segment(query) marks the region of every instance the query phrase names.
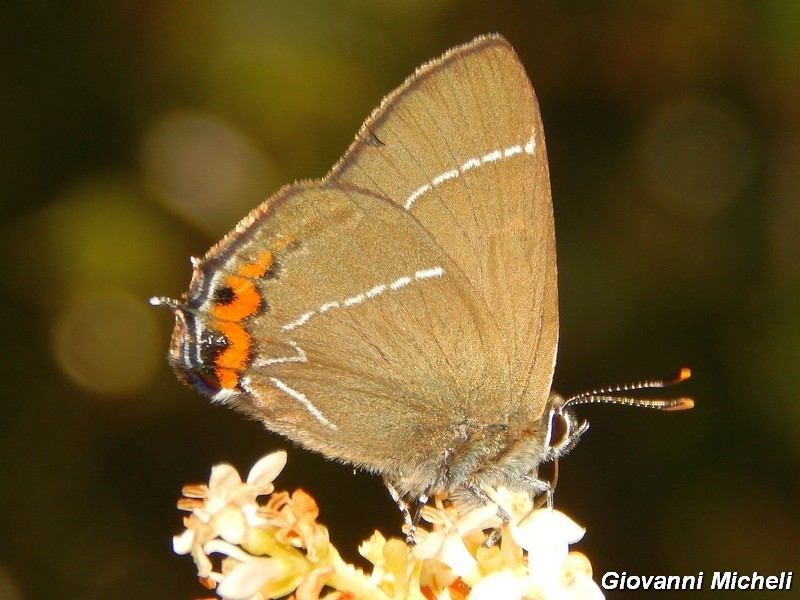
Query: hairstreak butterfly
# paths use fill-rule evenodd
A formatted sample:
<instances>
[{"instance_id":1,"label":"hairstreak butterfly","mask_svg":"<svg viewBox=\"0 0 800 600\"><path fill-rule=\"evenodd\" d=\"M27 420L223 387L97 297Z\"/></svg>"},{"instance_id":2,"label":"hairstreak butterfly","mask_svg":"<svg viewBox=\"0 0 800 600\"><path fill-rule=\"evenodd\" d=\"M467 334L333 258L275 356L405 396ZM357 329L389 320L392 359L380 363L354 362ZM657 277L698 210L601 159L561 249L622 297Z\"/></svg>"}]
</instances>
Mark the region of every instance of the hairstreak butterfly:
<instances>
[{"instance_id":1,"label":"hairstreak butterfly","mask_svg":"<svg viewBox=\"0 0 800 600\"><path fill-rule=\"evenodd\" d=\"M555 238L549 178L542 124L536 98L520 60L504 37L488 35L456 48L421 67L375 109L344 156L323 179L285 186L248 215L201 259L194 259L191 285L181 301L155 297L150 302L169 306L177 318L168 358L180 378L212 398L261 420L267 428L323 455L381 474L397 498L423 501L437 492L486 502L484 487L502 485L534 495L550 489L538 476L538 465L568 451L586 427L568 408L580 403L613 402L667 409L690 408L691 399L649 400L613 397L609 394L671 384L688 377L687 369L672 378L597 391L567 399L551 392L558 336Z\"/></svg>"}]
</instances>

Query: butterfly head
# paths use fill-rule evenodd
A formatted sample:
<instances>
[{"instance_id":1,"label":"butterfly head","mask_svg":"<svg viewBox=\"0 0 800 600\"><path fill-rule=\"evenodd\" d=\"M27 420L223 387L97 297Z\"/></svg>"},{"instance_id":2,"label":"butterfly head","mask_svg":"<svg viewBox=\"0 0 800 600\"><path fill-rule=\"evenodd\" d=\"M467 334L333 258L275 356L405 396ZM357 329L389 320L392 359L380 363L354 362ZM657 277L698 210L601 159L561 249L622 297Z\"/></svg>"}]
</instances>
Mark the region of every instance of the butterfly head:
<instances>
[{"instance_id":1,"label":"butterfly head","mask_svg":"<svg viewBox=\"0 0 800 600\"><path fill-rule=\"evenodd\" d=\"M683 382L691 376L689 368L684 368L667 377L596 389L578 394L565 399L557 394L552 394L548 403L550 407L549 416L549 423L545 446L547 451L546 460L553 460L565 454L575 446L581 436L590 427L586 420L581 421L575 416L574 407L585 404L614 404L670 411L691 409L695 402L689 398L654 399L633 397L624 394L645 389L663 388Z\"/></svg>"}]
</instances>

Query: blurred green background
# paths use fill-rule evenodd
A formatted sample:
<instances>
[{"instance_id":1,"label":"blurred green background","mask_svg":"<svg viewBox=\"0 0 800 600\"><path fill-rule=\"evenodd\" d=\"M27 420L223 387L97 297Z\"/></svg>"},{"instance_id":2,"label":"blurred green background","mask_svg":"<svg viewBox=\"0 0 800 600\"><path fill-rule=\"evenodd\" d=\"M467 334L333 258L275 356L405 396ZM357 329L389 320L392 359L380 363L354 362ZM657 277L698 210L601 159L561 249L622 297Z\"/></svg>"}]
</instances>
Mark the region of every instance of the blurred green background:
<instances>
[{"instance_id":1,"label":"blurred green background","mask_svg":"<svg viewBox=\"0 0 800 600\"><path fill-rule=\"evenodd\" d=\"M228 460L244 472L263 453L289 444L178 384L165 361L172 315L146 305L149 295L179 295L189 284L188 256L200 255L244 214L285 182L323 175L349 144L363 119L416 65L482 32L498 31L514 44L537 90L547 136L558 237L562 333L556 383L565 394L692 367L694 378L673 392L697 399L695 411L670 415L612 407L585 407L593 428L562 465L556 504L589 529L579 548L590 556L598 575L610 570L649 574L800 569L800 147L800 2L786 1L571 2L426 0L90 2L33 2L8 4L0 26L0 227L3 403L0 424L0 599L190 598L203 595L189 558L172 555L171 538L182 526L174 504L184 483L206 480L211 464ZM348 555L375 527L398 532L401 518L379 481L295 449L278 487L302 486L316 496L336 544Z\"/></svg>"}]
</instances>

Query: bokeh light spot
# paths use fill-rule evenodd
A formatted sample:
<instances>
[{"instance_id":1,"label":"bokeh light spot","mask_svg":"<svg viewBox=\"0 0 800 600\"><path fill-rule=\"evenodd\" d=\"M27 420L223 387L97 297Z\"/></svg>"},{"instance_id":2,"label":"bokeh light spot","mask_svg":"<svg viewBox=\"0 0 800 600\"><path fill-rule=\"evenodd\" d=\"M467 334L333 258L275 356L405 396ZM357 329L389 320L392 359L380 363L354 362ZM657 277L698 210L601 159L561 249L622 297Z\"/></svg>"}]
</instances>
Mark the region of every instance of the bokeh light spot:
<instances>
[{"instance_id":1,"label":"bokeh light spot","mask_svg":"<svg viewBox=\"0 0 800 600\"><path fill-rule=\"evenodd\" d=\"M798 198L800 187L800 136L783 144L776 153L776 157L771 166L769 180L770 196L769 209L769 236L774 273L783 284L800 281L800 234L800 202Z\"/></svg>"},{"instance_id":2,"label":"bokeh light spot","mask_svg":"<svg viewBox=\"0 0 800 600\"><path fill-rule=\"evenodd\" d=\"M227 229L239 218L260 203L272 189L271 181L274 170L265 156L230 126L208 115L190 112L175 112L166 115L154 123L145 136L141 149L141 157L145 178L169 207L199 229L215 236Z\"/></svg>"},{"instance_id":3,"label":"bokeh light spot","mask_svg":"<svg viewBox=\"0 0 800 600\"><path fill-rule=\"evenodd\" d=\"M727 204L743 191L751 181L756 167L756 159L751 132L744 113L720 99L705 97L691 97L675 101L654 114L645 128L640 150L641 166L645 179L657 198L677 210L710 217L723 210Z\"/></svg>"},{"instance_id":4,"label":"bokeh light spot","mask_svg":"<svg viewBox=\"0 0 800 600\"><path fill-rule=\"evenodd\" d=\"M105 397L115 397L130 394L148 384L156 366L157 348L163 343L158 337L154 313L145 301L119 290L103 290L82 294L66 305L56 321L52 332L55 357L62 371L76 383L87 390Z\"/></svg>"},{"instance_id":5,"label":"bokeh light spot","mask_svg":"<svg viewBox=\"0 0 800 600\"><path fill-rule=\"evenodd\" d=\"M0 565L0 600L22 600L23 598L20 588L13 574L2 565Z\"/></svg>"},{"instance_id":6,"label":"bokeh light spot","mask_svg":"<svg viewBox=\"0 0 800 600\"><path fill-rule=\"evenodd\" d=\"M39 306L51 309L59 307L74 294L96 287L118 287L139 291L142 297L173 284L179 278L185 276L185 266L177 260L167 260L186 252L181 233L163 219L146 199L131 178L122 175L105 173L73 182L49 205L10 224L0 232L0 257L8 268L0 282L12 295Z\"/></svg>"}]
</instances>

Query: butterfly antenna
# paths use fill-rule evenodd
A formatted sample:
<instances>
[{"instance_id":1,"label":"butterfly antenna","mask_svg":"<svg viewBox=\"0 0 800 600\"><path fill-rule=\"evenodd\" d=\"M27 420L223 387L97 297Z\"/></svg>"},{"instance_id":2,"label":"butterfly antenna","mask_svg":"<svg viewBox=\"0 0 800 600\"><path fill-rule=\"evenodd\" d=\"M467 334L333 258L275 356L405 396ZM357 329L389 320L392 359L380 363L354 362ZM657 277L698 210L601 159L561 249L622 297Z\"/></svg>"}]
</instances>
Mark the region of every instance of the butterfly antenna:
<instances>
[{"instance_id":1,"label":"butterfly antenna","mask_svg":"<svg viewBox=\"0 0 800 600\"><path fill-rule=\"evenodd\" d=\"M614 404L657 409L659 410L672 411L691 409L694 405L694 401L690 398L658 399L650 399L619 395L628 392L647 389L659 389L675 385L690 378L692 372L687 368L683 368L673 374L663 378L639 381L634 383L624 384L611 387L592 390L569 397L564 403L563 408L587 404Z\"/></svg>"},{"instance_id":2,"label":"butterfly antenna","mask_svg":"<svg viewBox=\"0 0 800 600\"><path fill-rule=\"evenodd\" d=\"M198 314L198 310L189 307L186 302L167 297L151 297L149 300L149 304L153 306L164 306L171 310L175 314L181 313L188 314Z\"/></svg>"},{"instance_id":3,"label":"butterfly antenna","mask_svg":"<svg viewBox=\"0 0 800 600\"><path fill-rule=\"evenodd\" d=\"M171 298L165 297L150 297L149 300L149 304L153 306L165 306L169 308L174 312L183 308L182 303L177 300Z\"/></svg>"}]
</instances>

